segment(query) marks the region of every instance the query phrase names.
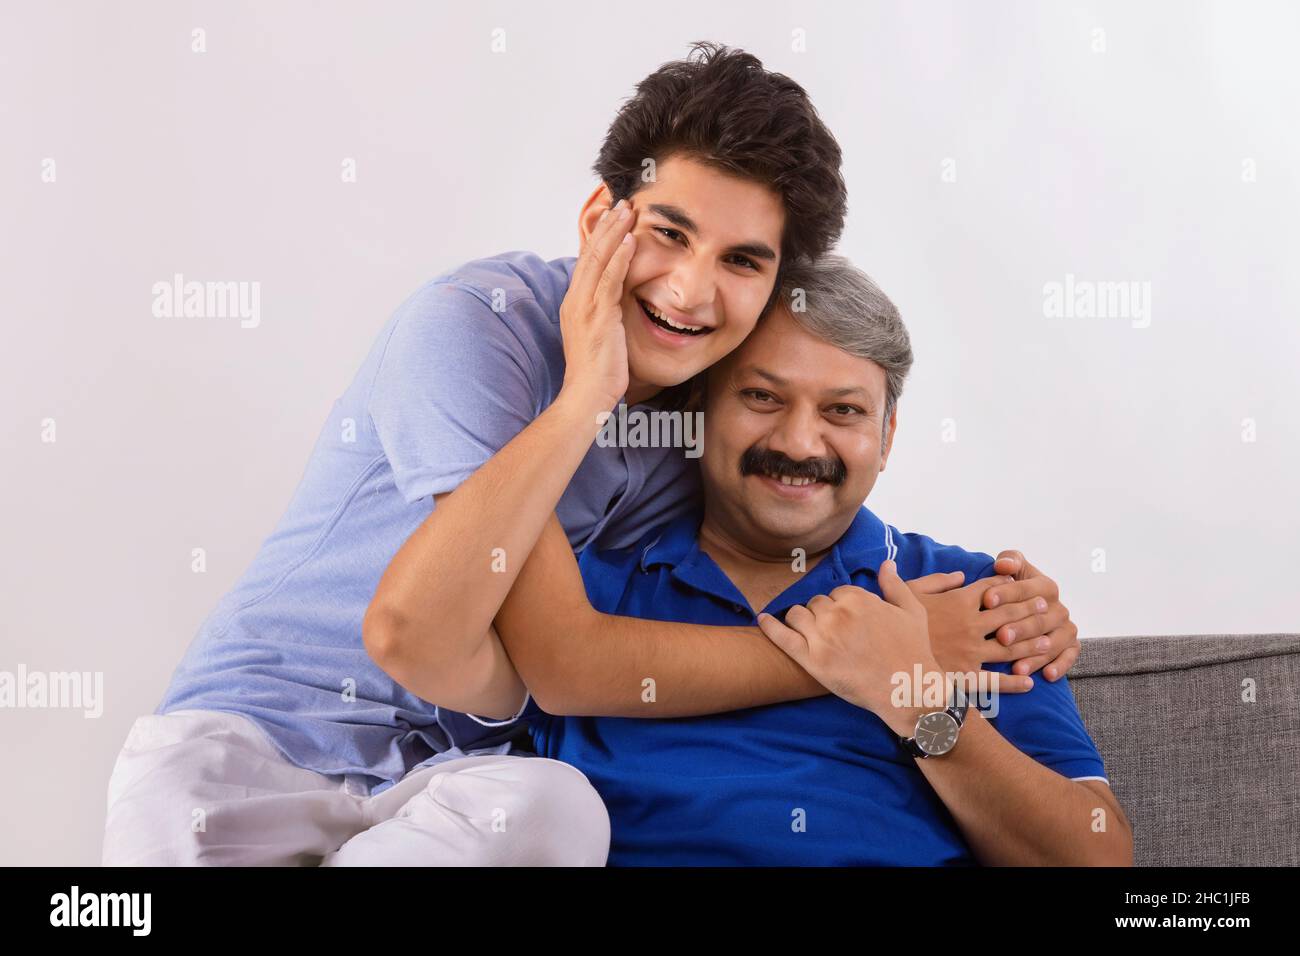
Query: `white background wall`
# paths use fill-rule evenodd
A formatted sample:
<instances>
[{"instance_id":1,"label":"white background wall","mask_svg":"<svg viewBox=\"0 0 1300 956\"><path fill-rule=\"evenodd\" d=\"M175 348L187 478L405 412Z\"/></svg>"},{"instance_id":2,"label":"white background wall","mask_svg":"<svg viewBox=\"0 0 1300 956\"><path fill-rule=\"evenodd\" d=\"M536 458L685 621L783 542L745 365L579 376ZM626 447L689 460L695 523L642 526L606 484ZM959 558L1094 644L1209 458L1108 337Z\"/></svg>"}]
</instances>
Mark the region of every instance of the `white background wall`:
<instances>
[{"instance_id":1,"label":"white background wall","mask_svg":"<svg viewBox=\"0 0 1300 956\"><path fill-rule=\"evenodd\" d=\"M1288 3L868 3L446 4L158 3L5 3L0 12L0 284L5 347L0 348L0 609L0 669L103 671L106 709L97 721L69 711L0 710L6 784L0 791L0 863L97 863L106 777L132 719L151 710L197 625L244 568L288 501L318 429L390 311L426 278L469 258L524 247L549 257L574 254L578 205L595 184L589 168L612 113L640 78L700 38L740 45L804 84L845 149L851 215L840 249L868 270L903 309L917 352L892 463L869 503L893 524L984 551L1017 546L1057 579L1083 635L1298 631L1296 588L1300 254L1300 77L1292 48L1300 14ZM153 318L151 285L173 275L261 282L262 323ZM1151 320L1045 318L1043 287L1066 278L1151 283ZM207 573L190 572L193 547L207 549ZM339 181L343 158L356 158L358 182ZM206 29L207 53L191 53L192 28ZM506 53L491 53L492 29L505 29ZM57 442L41 442L45 418L56 420ZM42 161L53 158L57 181L42 183ZM806 30L806 53L791 50L794 30Z\"/></svg>"}]
</instances>

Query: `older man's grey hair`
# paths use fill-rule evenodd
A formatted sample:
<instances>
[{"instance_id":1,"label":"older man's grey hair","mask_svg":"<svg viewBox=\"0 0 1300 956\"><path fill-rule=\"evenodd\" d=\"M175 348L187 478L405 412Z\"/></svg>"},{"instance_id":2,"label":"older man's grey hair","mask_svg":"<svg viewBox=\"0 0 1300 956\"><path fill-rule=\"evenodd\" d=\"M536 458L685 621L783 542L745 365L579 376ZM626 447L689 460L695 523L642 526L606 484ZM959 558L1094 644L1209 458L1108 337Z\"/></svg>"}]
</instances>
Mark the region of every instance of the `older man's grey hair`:
<instances>
[{"instance_id":1,"label":"older man's grey hair","mask_svg":"<svg viewBox=\"0 0 1300 956\"><path fill-rule=\"evenodd\" d=\"M897 308L869 276L844 256L829 254L812 261L803 260L788 267L784 276L780 300L798 323L816 336L849 353L876 362L886 373L886 404L882 429L887 430L887 424L897 403L913 360L909 336Z\"/></svg>"}]
</instances>

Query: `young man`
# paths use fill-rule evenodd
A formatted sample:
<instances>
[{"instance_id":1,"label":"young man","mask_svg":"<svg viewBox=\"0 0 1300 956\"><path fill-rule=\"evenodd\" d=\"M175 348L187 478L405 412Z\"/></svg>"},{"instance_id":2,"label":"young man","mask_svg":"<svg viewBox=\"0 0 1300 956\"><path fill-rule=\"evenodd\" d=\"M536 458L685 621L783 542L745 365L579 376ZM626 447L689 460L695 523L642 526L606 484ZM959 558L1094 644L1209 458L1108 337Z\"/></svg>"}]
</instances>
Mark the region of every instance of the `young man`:
<instances>
[{"instance_id":1,"label":"young man","mask_svg":"<svg viewBox=\"0 0 1300 956\"><path fill-rule=\"evenodd\" d=\"M397 310L323 428L289 508L242 578L202 625L157 710L134 725L109 783L105 863L602 862L606 837L594 792L573 768L551 761L506 759L512 732L434 705L397 684L368 658L362 639L446 632L449 646L488 630L536 542L559 540L565 562L586 545L619 546L691 507L699 489L694 464L677 449L594 447L593 409L673 403L679 387L738 345L771 303L782 262L821 254L841 232L846 201L838 147L799 86L744 53L705 45L647 78L613 121L595 167L601 181L579 214L583 258L552 260L517 252L470 263L424 286ZM683 710L699 713L823 692L753 627L727 646L701 644L688 626L670 635L647 633L631 653L654 655L679 682ZM593 652L588 684L531 667L554 706L601 701L617 683L605 672L639 664ZM1054 628L1045 659L1062 672L1073 661L1076 642L1067 622ZM420 572L420 555L455 548L464 565L433 581ZM498 810L508 827L467 828L459 825L470 805ZM1052 585L1018 560L1006 570L1026 579L1014 586L1047 594ZM457 611L448 618L424 616L448 600ZM550 551L535 564L565 571Z\"/></svg>"},{"instance_id":2,"label":"young man","mask_svg":"<svg viewBox=\"0 0 1300 956\"><path fill-rule=\"evenodd\" d=\"M658 689L670 690L652 665L645 670L640 719L550 716L528 707L538 753L581 769L603 797L612 820L611 864L747 865L1132 864L1131 834L1065 681L1039 683L1028 694L995 696L988 716L947 693L927 702L929 674L968 672L971 663L952 622L972 622L977 637L1013 619L1004 611L979 609L993 582L994 559L891 528L862 506L887 462L897 425L897 399L912 359L906 331L895 309L868 278L839 257L830 257L790 278L806 295L807 313L774 310L740 348L709 370L704 403L703 510L673 519L626 549L584 551L581 565L586 594L598 612L734 628L755 623L805 670L837 695L684 719L663 719ZM494 685L528 700L509 659L496 657L496 675L475 677L487 712L503 713ZM551 586L529 562L516 587ZM898 576L936 576L920 598ZM449 662L432 660L437 681L456 679ZM503 616L503 633L542 626ZM1000 675L1010 671L1005 660L984 665ZM559 607L582 598L557 594Z\"/></svg>"}]
</instances>

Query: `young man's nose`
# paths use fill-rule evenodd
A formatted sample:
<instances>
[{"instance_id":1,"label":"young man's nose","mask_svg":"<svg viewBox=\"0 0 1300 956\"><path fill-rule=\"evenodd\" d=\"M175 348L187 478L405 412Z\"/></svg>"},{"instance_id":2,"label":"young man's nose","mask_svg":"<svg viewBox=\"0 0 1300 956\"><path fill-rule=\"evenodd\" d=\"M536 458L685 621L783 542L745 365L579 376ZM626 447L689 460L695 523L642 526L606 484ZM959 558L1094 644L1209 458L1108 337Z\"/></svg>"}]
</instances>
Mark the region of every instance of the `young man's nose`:
<instances>
[{"instance_id":1,"label":"young man's nose","mask_svg":"<svg viewBox=\"0 0 1300 956\"><path fill-rule=\"evenodd\" d=\"M681 257L670 275L668 283L672 296L672 306L684 312L713 302L716 286L712 264L703 257L695 255L686 255Z\"/></svg>"}]
</instances>

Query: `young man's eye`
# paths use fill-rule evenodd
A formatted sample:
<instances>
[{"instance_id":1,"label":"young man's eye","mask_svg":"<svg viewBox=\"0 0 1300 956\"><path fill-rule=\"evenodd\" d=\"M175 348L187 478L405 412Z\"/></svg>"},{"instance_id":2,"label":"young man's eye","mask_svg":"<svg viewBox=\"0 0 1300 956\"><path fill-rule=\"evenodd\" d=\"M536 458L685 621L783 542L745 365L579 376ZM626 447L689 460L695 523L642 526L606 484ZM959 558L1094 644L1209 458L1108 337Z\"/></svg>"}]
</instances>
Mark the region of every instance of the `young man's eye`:
<instances>
[{"instance_id":1,"label":"young man's eye","mask_svg":"<svg viewBox=\"0 0 1300 956\"><path fill-rule=\"evenodd\" d=\"M651 227L657 232L674 242L684 242L684 236L677 230L665 227Z\"/></svg>"},{"instance_id":2,"label":"young man's eye","mask_svg":"<svg viewBox=\"0 0 1300 956\"><path fill-rule=\"evenodd\" d=\"M737 254L729 257L733 264L739 265L743 268L754 271L758 271L758 265L747 257L742 255Z\"/></svg>"}]
</instances>

